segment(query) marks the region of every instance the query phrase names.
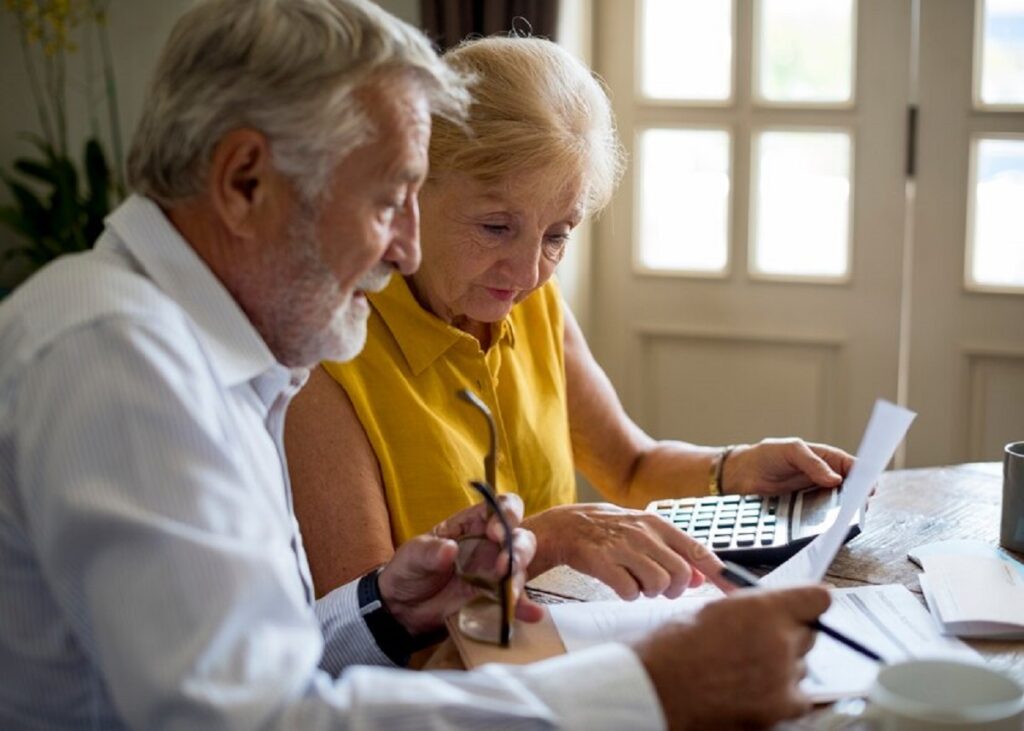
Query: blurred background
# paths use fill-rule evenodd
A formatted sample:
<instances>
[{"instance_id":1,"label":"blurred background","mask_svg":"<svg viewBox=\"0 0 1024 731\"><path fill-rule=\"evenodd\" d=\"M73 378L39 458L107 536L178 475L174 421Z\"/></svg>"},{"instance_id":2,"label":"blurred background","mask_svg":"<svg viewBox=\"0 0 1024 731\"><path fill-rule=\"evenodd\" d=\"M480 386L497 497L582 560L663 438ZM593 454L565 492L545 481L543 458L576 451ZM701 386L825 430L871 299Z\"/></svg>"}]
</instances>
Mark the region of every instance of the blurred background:
<instances>
[{"instance_id":1,"label":"blurred background","mask_svg":"<svg viewBox=\"0 0 1024 731\"><path fill-rule=\"evenodd\" d=\"M442 47L473 33L532 32L561 42L606 80L630 163L615 200L598 220L578 230L558 274L567 298L630 413L653 435L718 445L791 434L855 449L875 397L901 402L920 414L896 463L906 467L1000 459L1003 443L1024 438L1024 0L379 0L384 8L425 31ZM46 259L90 244L106 212L124 193L120 169L161 44L191 0L5 0L0 21L0 294L5 294Z\"/></svg>"}]
</instances>

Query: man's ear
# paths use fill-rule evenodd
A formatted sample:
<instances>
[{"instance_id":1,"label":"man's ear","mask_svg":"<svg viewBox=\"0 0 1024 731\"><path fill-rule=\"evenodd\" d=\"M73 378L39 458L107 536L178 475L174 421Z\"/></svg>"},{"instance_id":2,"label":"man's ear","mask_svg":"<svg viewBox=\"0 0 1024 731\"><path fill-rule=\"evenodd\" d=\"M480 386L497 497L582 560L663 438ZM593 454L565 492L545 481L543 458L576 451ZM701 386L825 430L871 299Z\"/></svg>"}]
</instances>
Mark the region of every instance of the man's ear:
<instances>
[{"instance_id":1,"label":"man's ear","mask_svg":"<svg viewBox=\"0 0 1024 731\"><path fill-rule=\"evenodd\" d=\"M282 178L272 165L269 142L263 134L253 129L242 128L230 131L219 141L214 150L208 173L208 190L212 205L226 228L234 235L243 238L252 238L260 228L260 221L280 205L276 194L281 188Z\"/></svg>"}]
</instances>

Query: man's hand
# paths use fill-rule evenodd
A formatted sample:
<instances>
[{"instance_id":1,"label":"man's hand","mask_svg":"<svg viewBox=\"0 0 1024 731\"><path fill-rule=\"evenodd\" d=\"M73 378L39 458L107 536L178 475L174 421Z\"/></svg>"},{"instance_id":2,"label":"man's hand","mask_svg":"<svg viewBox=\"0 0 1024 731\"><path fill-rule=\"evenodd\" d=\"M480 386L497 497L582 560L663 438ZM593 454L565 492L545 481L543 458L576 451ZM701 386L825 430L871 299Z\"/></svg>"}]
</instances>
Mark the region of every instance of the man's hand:
<instances>
[{"instance_id":1,"label":"man's hand","mask_svg":"<svg viewBox=\"0 0 1024 731\"><path fill-rule=\"evenodd\" d=\"M855 459L843 450L824 444L808 443L796 438L782 439L765 439L755 445L743 445L736 447L726 460L723 469L721 486L724 493L775 495L814 486L830 488L838 487L852 468Z\"/></svg>"},{"instance_id":2,"label":"man's hand","mask_svg":"<svg viewBox=\"0 0 1024 731\"><path fill-rule=\"evenodd\" d=\"M814 631L807 625L827 609L830 601L825 587L810 586L777 591L741 590L724 599L710 603L690 621L667 624L634 646L653 682L671 729L745 729L763 727L809 711L811 702L797 687L806 670L803 658L814 644Z\"/></svg>"},{"instance_id":3,"label":"man's hand","mask_svg":"<svg viewBox=\"0 0 1024 731\"><path fill-rule=\"evenodd\" d=\"M718 558L706 547L658 515L603 503L566 505L550 509L531 517L525 524L537 537L538 549L536 563L540 570L563 564L599 579L613 589L622 598L632 600L640 595L678 597L687 589L703 584L705 574L717 578L723 566Z\"/></svg>"},{"instance_id":4,"label":"man's hand","mask_svg":"<svg viewBox=\"0 0 1024 731\"><path fill-rule=\"evenodd\" d=\"M500 546L504 540L504 528L496 515L488 516L486 503L481 503L456 514L434 528L431 534L418 536L402 545L380 573L379 586L382 599L390 612L413 636L441 628L447 616L457 611L478 592L460 579L455 574L455 562L458 552L457 538L464 536L485 535ZM522 519L523 505L518 495L499 495L499 502L513 533L514 571L512 577L514 596L518 599L516 616L525 621L536 622L543 616L543 609L525 597L523 590L529 564L536 550L536 540L531 532L518 527ZM507 569L507 557L503 550L496 553L495 574L502 575Z\"/></svg>"}]
</instances>

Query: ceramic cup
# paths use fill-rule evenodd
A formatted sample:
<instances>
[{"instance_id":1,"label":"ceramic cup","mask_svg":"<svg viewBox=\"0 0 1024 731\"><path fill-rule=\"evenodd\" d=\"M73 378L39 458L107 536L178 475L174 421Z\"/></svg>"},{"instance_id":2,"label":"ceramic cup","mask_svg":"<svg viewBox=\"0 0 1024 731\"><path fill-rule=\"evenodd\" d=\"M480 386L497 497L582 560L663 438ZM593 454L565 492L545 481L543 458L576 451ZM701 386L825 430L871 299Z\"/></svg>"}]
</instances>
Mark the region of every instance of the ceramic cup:
<instances>
[{"instance_id":1,"label":"ceramic cup","mask_svg":"<svg viewBox=\"0 0 1024 731\"><path fill-rule=\"evenodd\" d=\"M829 728L850 731L967 731L1021 731L1024 727L1024 687L1009 677L981 665L945 660L911 660L882 668L869 692L865 709L857 714L842 713L829 724Z\"/></svg>"},{"instance_id":2,"label":"ceramic cup","mask_svg":"<svg viewBox=\"0 0 1024 731\"><path fill-rule=\"evenodd\" d=\"M1001 519L1000 544L1006 549L1024 553L1024 442L1015 442L1006 445L1004 451L1003 485Z\"/></svg>"}]
</instances>

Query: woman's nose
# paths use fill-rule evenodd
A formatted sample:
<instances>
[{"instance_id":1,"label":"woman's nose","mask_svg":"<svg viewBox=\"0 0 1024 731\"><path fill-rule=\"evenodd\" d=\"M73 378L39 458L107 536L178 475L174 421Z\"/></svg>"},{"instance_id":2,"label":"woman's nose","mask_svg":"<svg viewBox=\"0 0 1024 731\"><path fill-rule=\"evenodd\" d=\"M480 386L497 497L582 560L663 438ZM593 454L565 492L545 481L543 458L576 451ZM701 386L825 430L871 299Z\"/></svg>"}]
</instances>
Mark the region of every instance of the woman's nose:
<instances>
[{"instance_id":1,"label":"woman's nose","mask_svg":"<svg viewBox=\"0 0 1024 731\"><path fill-rule=\"evenodd\" d=\"M514 284L517 289L526 290L535 287L539 277L539 265L542 247L542 240L530 238L517 242L513 254L510 258L509 264Z\"/></svg>"}]
</instances>

